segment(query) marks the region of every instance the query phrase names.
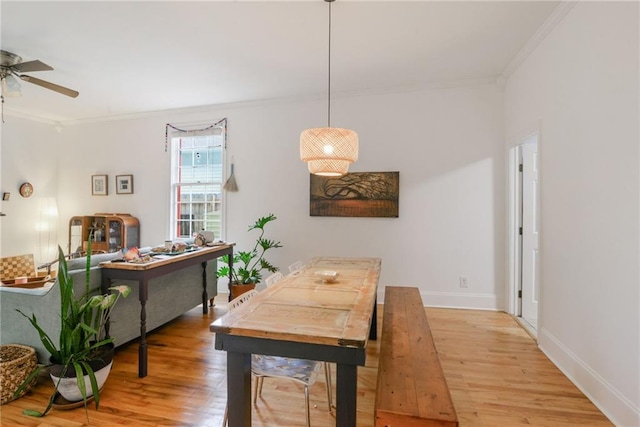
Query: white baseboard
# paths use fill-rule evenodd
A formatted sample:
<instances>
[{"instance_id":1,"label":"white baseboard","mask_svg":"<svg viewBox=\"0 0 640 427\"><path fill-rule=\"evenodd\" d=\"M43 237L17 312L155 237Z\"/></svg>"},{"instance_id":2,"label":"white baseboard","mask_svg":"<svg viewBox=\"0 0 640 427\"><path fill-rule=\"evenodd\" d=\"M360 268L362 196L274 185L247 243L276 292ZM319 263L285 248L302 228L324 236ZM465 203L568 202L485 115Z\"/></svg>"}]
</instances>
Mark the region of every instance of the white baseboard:
<instances>
[{"instance_id":1,"label":"white baseboard","mask_svg":"<svg viewBox=\"0 0 640 427\"><path fill-rule=\"evenodd\" d=\"M453 293L451 292L422 292L420 293L424 306L433 307L449 308L470 309L490 310L494 311L503 310L503 299L494 294ZM378 296L378 303L384 304L384 289L379 289Z\"/></svg>"},{"instance_id":2,"label":"white baseboard","mask_svg":"<svg viewBox=\"0 0 640 427\"><path fill-rule=\"evenodd\" d=\"M543 328L538 333L538 343L540 348L559 369L616 425L622 427L635 427L640 426L640 407L629 400L568 348L561 343L551 332Z\"/></svg>"}]
</instances>

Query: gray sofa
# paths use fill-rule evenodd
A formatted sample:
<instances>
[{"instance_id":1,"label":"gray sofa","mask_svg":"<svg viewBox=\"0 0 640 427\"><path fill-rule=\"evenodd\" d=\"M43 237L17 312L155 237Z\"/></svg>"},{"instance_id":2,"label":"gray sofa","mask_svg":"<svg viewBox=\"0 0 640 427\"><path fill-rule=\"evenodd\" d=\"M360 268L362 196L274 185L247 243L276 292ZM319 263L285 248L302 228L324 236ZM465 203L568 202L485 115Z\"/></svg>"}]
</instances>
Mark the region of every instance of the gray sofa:
<instances>
[{"instance_id":1,"label":"gray sofa","mask_svg":"<svg viewBox=\"0 0 640 427\"><path fill-rule=\"evenodd\" d=\"M16 343L30 346L36 349L40 363L48 363L49 354L41 343L39 336L28 320L15 310L17 309L30 316L33 312L45 331L56 341L59 333L59 316L60 296L59 285L57 281L49 288L28 289L18 288L0 287L0 344ZM149 281L149 293L146 308L147 333L161 326L202 303L202 267L198 264ZM116 347L124 344L140 336L140 307L137 282L118 281L114 284L128 284L133 290L126 299L121 298L113 310L111 317L110 335L114 338ZM68 260L69 275L73 278L76 295L82 295L85 290L85 273L86 257ZM111 260L121 255L115 253L95 255L91 256L90 289L100 288L101 283L101 268L98 263ZM207 262L207 295L212 298L217 294L216 261Z\"/></svg>"}]
</instances>

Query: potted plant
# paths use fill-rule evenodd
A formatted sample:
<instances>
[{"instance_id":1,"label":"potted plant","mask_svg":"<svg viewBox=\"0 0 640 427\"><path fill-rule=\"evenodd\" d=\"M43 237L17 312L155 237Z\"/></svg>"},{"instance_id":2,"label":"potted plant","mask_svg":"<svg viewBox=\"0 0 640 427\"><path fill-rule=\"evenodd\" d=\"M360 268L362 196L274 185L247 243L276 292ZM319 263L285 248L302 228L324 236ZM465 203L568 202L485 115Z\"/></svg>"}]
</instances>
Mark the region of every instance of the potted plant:
<instances>
[{"instance_id":1,"label":"potted plant","mask_svg":"<svg viewBox=\"0 0 640 427\"><path fill-rule=\"evenodd\" d=\"M49 368L54 384L54 390L44 411L24 410L24 414L39 417L46 415L53 406L58 393L68 400L83 401L86 411L89 398L94 397L97 410L99 406L99 390L108 373L113 355L113 338L105 338L105 325L113 308L120 297L127 297L132 290L127 286L122 285L109 288L110 292L103 295L96 293L97 289L90 289L91 241L89 240L86 268L85 292L79 298L75 293L73 279L69 274L65 256L60 246L58 259L59 265L57 276L61 299L60 306L60 330L56 346L53 338L39 325L35 313L30 317L18 310L22 315L26 317L37 331L43 345L50 354L50 365L41 365L27 377L15 394L19 393L45 368ZM70 394L63 391L70 381L77 389L77 396L73 398L74 390Z\"/></svg>"},{"instance_id":2,"label":"potted plant","mask_svg":"<svg viewBox=\"0 0 640 427\"><path fill-rule=\"evenodd\" d=\"M217 277L230 277L229 290L230 288L230 300L245 292L254 288L262 279L262 271L265 270L272 273L278 272L278 268L265 259L265 255L268 250L282 247L279 241L264 238L265 228L266 224L278 219L273 213L265 217L258 218L253 225L249 226L248 231L259 230L259 234L256 240L254 247L249 251L239 251L234 254L233 259L233 267L230 272L228 255L221 257L222 266L217 270Z\"/></svg>"}]
</instances>

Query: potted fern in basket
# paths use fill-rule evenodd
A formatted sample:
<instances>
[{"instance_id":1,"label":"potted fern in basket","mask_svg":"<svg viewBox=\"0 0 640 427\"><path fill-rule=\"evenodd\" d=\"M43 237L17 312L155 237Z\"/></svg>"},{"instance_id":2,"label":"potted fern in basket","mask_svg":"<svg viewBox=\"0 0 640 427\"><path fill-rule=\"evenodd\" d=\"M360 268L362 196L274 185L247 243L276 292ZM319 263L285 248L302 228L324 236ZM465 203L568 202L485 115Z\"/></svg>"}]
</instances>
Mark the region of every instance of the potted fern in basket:
<instances>
[{"instance_id":1,"label":"potted fern in basket","mask_svg":"<svg viewBox=\"0 0 640 427\"><path fill-rule=\"evenodd\" d=\"M239 251L234 253L232 269L229 268L229 255L221 257L222 266L217 270L217 278L230 277L229 289L230 293L229 299L231 300L245 292L254 288L262 279L262 271L265 270L272 273L278 272L278 268L265 259L265 255L268 250L282 247L281 242L264 238L265 231L264 229L267 224L277 219L273 213L267 216L258 218L253 225L249 226L248 231L259 230L259 234L256 239L254 246L250 251Z\"/></svg>"},{"instance_id":2,"label":"potted fern in basket","mask_svg":"<svg viewBox=\"0 0 640 427\"><path fill-rule=\"evenodd\" d=\"M22 315L26 317L37 331L44 346L50 354L50 365L38 367L22 384L15 393L20 393L42 369L49 368L51 377L54 383L54 390L44 411L24 410L25 414L38 417L46 415L59 397L59 393L67 402L82 401L86 411L90 397L95 399L96 410L99 406L99 391L110 370L114 347L112 338L105 338L105 325L112 310L120 297L127 297L131 290L128 286L122 285L109 288L110 293L96 294L99 289L90 289L91 247L90 239L85 272L85 291L79 298L75 293L73 279L69 274L66 259L60 246L58 259L59 265L57 279L60 292L60 330L57 342L39 324L35 313L30 317L18 310Z\"/></svg>"}]
</instances>

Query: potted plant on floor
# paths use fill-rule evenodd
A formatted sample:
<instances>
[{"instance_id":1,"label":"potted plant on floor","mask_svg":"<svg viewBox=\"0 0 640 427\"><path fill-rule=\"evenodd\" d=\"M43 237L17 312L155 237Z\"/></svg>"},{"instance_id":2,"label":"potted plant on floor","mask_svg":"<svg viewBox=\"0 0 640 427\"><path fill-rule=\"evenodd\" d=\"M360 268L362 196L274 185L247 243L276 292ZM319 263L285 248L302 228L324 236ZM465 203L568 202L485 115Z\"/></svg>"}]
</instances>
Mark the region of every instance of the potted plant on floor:
<instances>
[{"instance_id":1,"label":"potted plant on floor","mask_svg":"<svg viewBox=\"0 0 640 427\"><path fill-rule=\"evenodd\" d=\"M59 246L59 266L57 275L60 292L60 329L57 346L53 339L39 324L35 313L30 317L18 310L22 315L26 317L37 331L43 345L51 355L50 359L51 365L40 366L28 376L15 393L20 393L23 387L27 387L43 368L49 368L51 377L54 383L54 390L44 411L24 410L25 415L41 417L47 414L59 397L58 392L68 401L82 401L86 410L91 396L95 401L96 410L99 406L99 391L110 370L114 347L112 338L105 338L105 325L113 308L120 297L127 297L131 290L128 286L122 285L109 288L110 292L103 295L95 293L100 289L90 289L91 245L89 240L85 279L85 292L79 297L75 294L73 278L69 275L65 255Z\"/></svg>"},{"instance_id":2,"label":"potted plant on floor","mask_svg":"<svg viewBox=\"0 0 640 427\"><path fill-rule=\"evenodd\" d=\"M262 279L262 272L265 270L271 273L278 271L278 268L265 259L265 255L268 250L282 247L279 241L264 238L265 226L278 218L273 214L267 216L258 218L253 225L249 226L248 231L259 230L259 234L252 250L248 251L239 251L234 254L233 259L233 267L230 272L228 263L229 259L228 255L221 257L222 266L217 270L217 278L230 277L229 289L230 293L229 299L231 300L245 292L255 288L256 284L260 283Z\"/></svg>"}]
</instances>

